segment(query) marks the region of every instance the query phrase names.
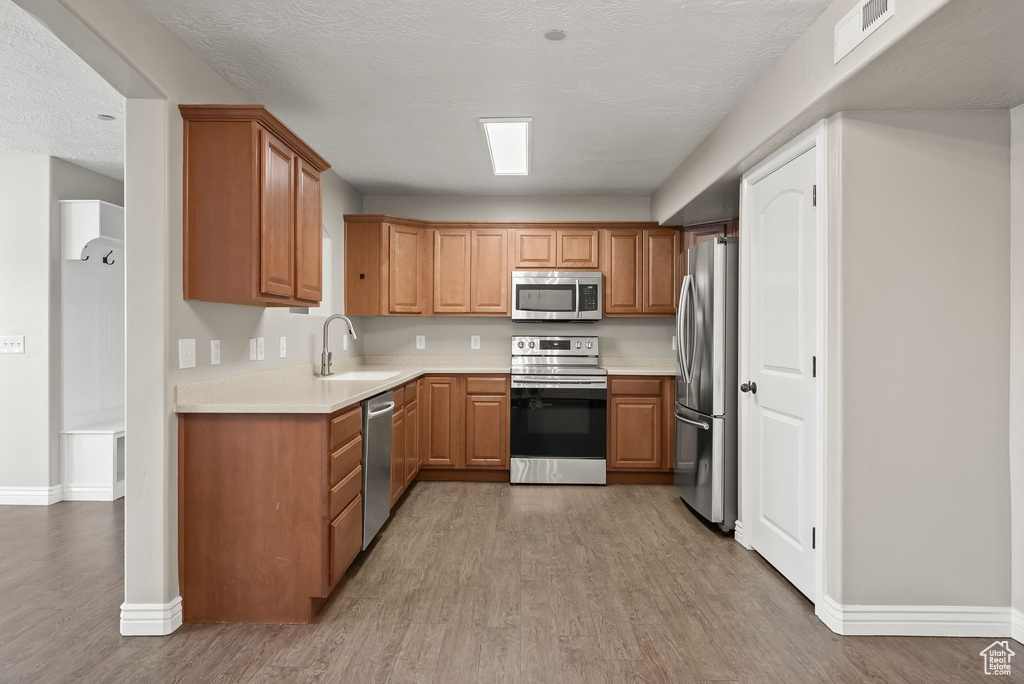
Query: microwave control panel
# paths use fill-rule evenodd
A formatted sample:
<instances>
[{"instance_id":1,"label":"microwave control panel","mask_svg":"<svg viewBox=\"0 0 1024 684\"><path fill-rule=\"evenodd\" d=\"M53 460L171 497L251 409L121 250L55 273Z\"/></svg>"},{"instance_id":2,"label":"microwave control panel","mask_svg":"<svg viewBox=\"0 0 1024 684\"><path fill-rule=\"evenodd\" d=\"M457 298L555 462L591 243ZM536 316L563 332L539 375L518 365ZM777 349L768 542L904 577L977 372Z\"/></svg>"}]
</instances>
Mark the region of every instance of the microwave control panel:
<instances>
[{"instance_id":1,"label":"microwave control panel","mask_svg":"<svg viewBox=\"0 0 1024 684\"><path fill-rule=\"evenodd\" d=\"M579 311L597 311L599 308L598 285L594 284L584 284L580 286L580 294Z\"/></svg>"}]
</instances>

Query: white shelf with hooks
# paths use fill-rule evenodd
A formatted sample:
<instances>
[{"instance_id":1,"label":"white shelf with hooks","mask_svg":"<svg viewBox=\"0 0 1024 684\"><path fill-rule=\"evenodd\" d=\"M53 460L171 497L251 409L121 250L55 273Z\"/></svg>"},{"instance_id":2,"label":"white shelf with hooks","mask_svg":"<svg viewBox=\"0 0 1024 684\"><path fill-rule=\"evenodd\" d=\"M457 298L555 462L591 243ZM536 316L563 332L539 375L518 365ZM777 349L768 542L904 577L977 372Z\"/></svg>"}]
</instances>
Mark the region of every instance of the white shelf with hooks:
<instances>
[{"instance_id":1,"label":"white shelf with hooks","mask_svg":"<svg viewBox=\"0 0 1024 684\"><path fill-rule=\"evenodd\" d=\"M110 249L124 249L124 211L123 207L99 200L61 200L62 252L64 259L82 259L86 247L90 245L101 245Z\"/></svg>"}]
</instances>

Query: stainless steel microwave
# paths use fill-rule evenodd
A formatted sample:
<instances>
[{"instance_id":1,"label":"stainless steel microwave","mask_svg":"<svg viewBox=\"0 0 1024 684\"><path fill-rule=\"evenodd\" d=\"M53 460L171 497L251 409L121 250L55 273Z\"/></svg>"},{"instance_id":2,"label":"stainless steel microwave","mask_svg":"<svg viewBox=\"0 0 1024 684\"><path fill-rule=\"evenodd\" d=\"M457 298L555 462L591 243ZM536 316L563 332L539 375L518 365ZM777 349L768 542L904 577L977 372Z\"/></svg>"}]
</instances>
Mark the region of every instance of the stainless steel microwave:
<instances>
[{"instance_id":1,"label":"stainless steel microwave","mask_svg":"<svg viewBox=\"0 0 1024 684\"><path fill-rule=\"evenodd\" d=\"M512 294L512 321L562 321L593 322L601 319L603 310L602 289L602 272L582 272L513 271L511 276Z\"/></svg>"}]
</instances>

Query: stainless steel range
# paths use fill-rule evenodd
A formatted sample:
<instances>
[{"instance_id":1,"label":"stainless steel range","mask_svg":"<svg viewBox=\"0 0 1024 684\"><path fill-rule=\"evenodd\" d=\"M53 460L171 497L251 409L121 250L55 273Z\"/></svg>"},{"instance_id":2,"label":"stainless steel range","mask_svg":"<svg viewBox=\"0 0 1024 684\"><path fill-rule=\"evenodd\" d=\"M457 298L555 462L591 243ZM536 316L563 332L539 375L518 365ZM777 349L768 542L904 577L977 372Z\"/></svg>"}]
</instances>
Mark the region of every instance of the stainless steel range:
<instances>
[{"instance_id":1,"label":"stainless steel range","mask_svg":"<svg viewBox=\"0 0 1024 684\"><path fill-rule=\"evenodd\" d=\"M512 340L511 381L511 459L510 482L515 483L544 484L606 484L606 441L607 373L598 366L598 337L549 337L514 336Z\"/></svg>"}]
</instances>

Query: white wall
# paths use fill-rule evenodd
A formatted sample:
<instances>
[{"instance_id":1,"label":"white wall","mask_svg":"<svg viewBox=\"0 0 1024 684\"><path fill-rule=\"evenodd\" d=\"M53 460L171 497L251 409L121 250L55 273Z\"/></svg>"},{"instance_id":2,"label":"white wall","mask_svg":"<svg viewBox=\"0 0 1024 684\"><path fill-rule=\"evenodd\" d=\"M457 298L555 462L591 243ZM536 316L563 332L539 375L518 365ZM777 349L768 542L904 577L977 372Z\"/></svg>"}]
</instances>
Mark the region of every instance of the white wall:
<instances>
[{"instance_id":1,"label":"white wall","mask_svg":"<svg viewBox=\"0 0 1024 684\"><path fill-rule=\"evenodd\" d=\"M1013 608L1024 613L1024 104L1011 111L1011 169L1010 304L1011 308L1010 353L1009 443L1010 465L1012 556L1012 586Z\"/></svg>"},{"instance_id":2,"label":"white wall","mask_svg":"<svg viewBox=\"0 0 1024 684\"><path fill-rule=\"evenodd\" d=\"M186 301L182 299L182 125L178 103L249 103L249 97L227 82L156 21L129 0L67 0L63 4L136 68L167 100L128 99L126 106L126 224L127 404L126 408L125 599L129 618L132 607L167 604L177 597L177 419L173 412L173 389L179 383L315 362L319 357L316 339L323 320L279 310ZM331 235L336 258L341 256L343 214L361 212L361 197L331 171L324 175L324 222ZM177 339L196 338L198 368L178 371ZM266 337L266 361L248 362L248 337ZM122 630L150 633L171 630L173 623L122 624ZM209 365L209 340L221 339L222 365ZM278 336L288 337L288 359L277 359ZM334 335L335 356L342 356L340 335ZM349 355L361 353L359 342L350 346ZM336 279L336 300L340 305L340 282Z\"/></svg>"},{"instance_id":3,"label":"white wall","mask_svg":"<svg viewBox=\"0 0 1024 684\"><path fill-rule=\"evenodd\" d=\"M59 432L61 424L61 312L60 199L103 199L120 205L123 185L118 181L44 155L0 157L0 335L25 335L25 355L0 355L0 436L0 487L43 488L59 484Z\"/></svg>"},{"instance_id":4,"label":"white wall","mask_svg":"<svg viewBox=\"0 0 1024 684\"><path fill-rule=\"evenodd\" d=\"M895 605L1006 606L1010 603L1010 499L1008 451L1009 416L1007 367L1009 362L1009 115L1004 111L845 113L835 118L837 149L833 169L839 186L830 241L833 260L841 259L842 378L842 458L828 467L842 477L840 585L830 585L830 594L842 604Z\"/></svg>"},{"instance_id":5,"label":"white wall","mask_svg":"<svg viewBox=\"0 0 1024 684\"><path fill-rule=\"evenodd\" d=\"M41 155L0 157L0 335L25 335L25 355L0 355L0 425L0 487L46 487L52 484L50 476L51 441L50 432L51 378L49 340L50 336L49 303L49 240L50 218L49 195L49 157Z\"/></svg>"},{"instance_id":6,"label":"white wall","mask_svg":"<svg viewBox=\"0 0 1024 684\"><path fill-rule=\"evenodd\" d=\"M514 323L508 318L414 317L364 317L362 321L365 353L370 355L431 356L508 356L510 352L510 338L514 335L596 335L600 337L600 349L602 357L658 357L675 358L671 345L674 328L674 319L632 319L612 318L589 324ZM426 350L415 350L415 335L426 335ZM481 350L470 350L471 335L480 335Z\"/></svg>"},{"instance_id":7,"label":"white wall","mask_svg":"<svg viewBox=\"0 0 1024 684\"><path fill-rule=\"evenodd\" d=\"M473 196L366 196L363 200L363 214L384 214L433 221L651 221L650 198L626 196L477 197Z\"/></svg>"}]
</instances>

